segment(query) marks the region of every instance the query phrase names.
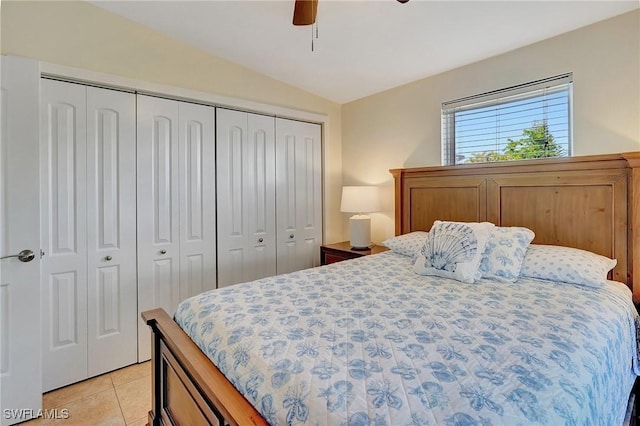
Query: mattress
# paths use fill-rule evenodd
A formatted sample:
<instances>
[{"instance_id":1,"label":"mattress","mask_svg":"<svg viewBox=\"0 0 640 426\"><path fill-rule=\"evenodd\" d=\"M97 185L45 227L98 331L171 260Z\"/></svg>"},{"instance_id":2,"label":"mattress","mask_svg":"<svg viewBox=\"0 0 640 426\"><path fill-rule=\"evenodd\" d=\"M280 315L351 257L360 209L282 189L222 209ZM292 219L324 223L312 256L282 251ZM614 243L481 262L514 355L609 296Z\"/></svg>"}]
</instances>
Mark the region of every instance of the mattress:
<instances>
[{"instance_id":1,"label":"mattress","mask_svg":"<svg viewBox=\"0 0 640 426\"><path fill-rule=\"evenodd\" d=\"M202 293L181 303L174 314L176 322L271 425L508 425L531 424L564 425L611 425L623 423L629 394L637 373L637 317L628 288L614 281L599 289L564 283L527 279L510 284L484 280L473 284L414 274L410 257L388 252Z\"/></svg>"}]
</instances>

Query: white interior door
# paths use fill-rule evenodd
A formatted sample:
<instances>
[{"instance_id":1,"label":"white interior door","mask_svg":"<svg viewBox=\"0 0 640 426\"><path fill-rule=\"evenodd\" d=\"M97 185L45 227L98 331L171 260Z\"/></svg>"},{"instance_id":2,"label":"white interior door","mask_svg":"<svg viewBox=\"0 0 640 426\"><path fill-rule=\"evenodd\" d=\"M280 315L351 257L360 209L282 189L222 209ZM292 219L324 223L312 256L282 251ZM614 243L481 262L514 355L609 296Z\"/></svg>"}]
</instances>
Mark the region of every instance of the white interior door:
<instances>
[{"instance_id":1,"label":"white interior door","mask_svg":"<svg viewBox=\"0 0 640 426\"><path fill-rule=\"evenodd\" d=\"M27 248L35 253L35 258L29 262L22 262L14 257L0 260L0 408L11 410L8 415L2 411L0 425L8 425L27 420L26 410L39 410L42 406L42 394L40 283L39 170L39 86L40 74L37 62L19 58L0 56L1 79L0 114L0 256L14 255Z\"/></svg>"},{"instance_id":2,"label":"white interior door","mask_svg":"<svg viewBox=\"0 0 640 426\"><path fill-rule=\"evenodd\" d=\"M223 109L217 109L217 133L216 144L217 154L218 198L218 286L221 287L275 275L276 271L275 206L275 164L274 119L270 117Z\"/></svg>"},{"instance_id":3,"label":"white interior door","mask_svg":"<svg viewBox=\"0 0 640 426\"><path fill-rule=\"evenodd\" d=\"M179 102L179 157L180 189L179 193L180 219L180 301L216 287L216 258L215 199L215 156L214 107Z\"/></svg>"},{"instance_id":4,"label":"white interior door","mask_svg":"<svg viewBox=\"0 0 640 426\"><path fill-rule=\"evenodd\" d=\"M276 123L276 167L277 243L277 273L282 274L319 265L319 249L322 238L322 191L321 126L316 124L277 118Z\"/></svg>"},{"instance_id":5,"label":"white interior door","mask_svg":"<svg viewBox=\"0 0 640 426\"><path fill-rule=\"evenodd\" d=\"M41 204L42 247L46 253L41 262L42 292L43 390L46 391L85 379L87 375L87 283L86 184L86 86L42 79L41 84Z\"/></svg>"},{"instance_id":6,"label":"white interior door","mask_svg":"<svg viewBox=\"0 0 640 426\"><path fill-rule=\"evenodd\" d=\"M88 322L88 377L94 376L137 362L137 330L136 215L136 115L134 94L91 87L87 87L87 204Z\"/></svg>"},{"instance_id":7,"label":"white interior door","mask_svg":"<svg viewBox=\"0 0 640 426\"><path fill-rule=\"evenodd\" d=\"M178 162L179 126L179 105L177 101L138 95L137 100L137 184L138 204L137 229L138 263L138 311L142 312L146 310L161 307L171 315L180 301L179 210L178 196L179 184ZM150 330L139 317L138 348L138 360L141 362L150 359Z\"/></svg>"}]
</instances>

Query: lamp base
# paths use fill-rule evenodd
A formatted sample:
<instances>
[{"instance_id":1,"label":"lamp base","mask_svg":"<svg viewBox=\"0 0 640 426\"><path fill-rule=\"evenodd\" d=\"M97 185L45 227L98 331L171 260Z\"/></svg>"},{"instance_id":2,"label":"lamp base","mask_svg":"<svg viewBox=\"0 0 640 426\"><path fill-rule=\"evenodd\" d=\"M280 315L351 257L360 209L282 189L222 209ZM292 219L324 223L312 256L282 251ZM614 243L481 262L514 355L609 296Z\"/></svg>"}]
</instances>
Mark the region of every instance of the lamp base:
<instances>
[{"instance_id":1,"label":"lamp base","mask_svg":"<svg viewBox=\"0 0 640 426\"><path fill-rule=\"evenodd\" d=\"M350 242L353 250L369 250L371 247L370 218L368 215L353 215L350 219Z\"/></svg>"}]
</instances>

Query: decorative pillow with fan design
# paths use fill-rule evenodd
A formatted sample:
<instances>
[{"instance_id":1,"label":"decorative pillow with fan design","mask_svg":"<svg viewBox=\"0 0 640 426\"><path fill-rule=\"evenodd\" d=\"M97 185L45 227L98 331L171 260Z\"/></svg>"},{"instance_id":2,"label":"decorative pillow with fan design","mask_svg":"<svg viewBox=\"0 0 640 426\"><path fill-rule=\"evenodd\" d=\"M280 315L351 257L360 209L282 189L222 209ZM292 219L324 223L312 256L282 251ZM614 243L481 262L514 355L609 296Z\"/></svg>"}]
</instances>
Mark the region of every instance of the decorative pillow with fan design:
<instances>
[{"instance_id":1,"label":"decorative pillow with fan design","mask_svg":"<svg viewBox=\"0 0 640 426\"><path fill-rule=\"evenodd\" d=\"M414 272L423 275L431 275L454 279L466 283L473 283L482 277L479 269L479 265L491 232L494 226L491 222L475 223L435 221L428 235L425 243L420 250L418 257L413 267Z\"/></svg>"}]
</instances>

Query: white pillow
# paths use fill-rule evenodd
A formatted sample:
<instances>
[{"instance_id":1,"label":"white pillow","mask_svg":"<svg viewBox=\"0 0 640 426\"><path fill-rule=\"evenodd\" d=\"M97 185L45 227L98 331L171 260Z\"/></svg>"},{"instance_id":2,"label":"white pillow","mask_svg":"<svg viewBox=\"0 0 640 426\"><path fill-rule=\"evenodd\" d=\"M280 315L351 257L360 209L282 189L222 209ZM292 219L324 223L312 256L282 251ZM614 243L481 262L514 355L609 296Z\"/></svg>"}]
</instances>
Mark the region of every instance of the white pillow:
<instances>
[{"instance_id":1,"label":"white pillow","mask_svg":"<svg viewBox=\"0 0 640 426\"><path fill-rule=\"evenodd\" d=\"M493 225L487 222L481 223L471 223L435 221L413 267L414 272L423 275L432 275L455 279L467 283L471 283L480 278L481 274L478 267Z\"/></svg>"},{"instance_id":2,"label":"white pillow","mask_svg":"<svg viewBox=\"0 0 640 426\"><path fill-rule=\"evenodd\" d=\"M608 272L616 266L617 260L608 258L588 251L568 247L547 245L531 245L527 249L520 276L578 284L593 287L600 287L606 285Z\"/></svg>"},{"instance_id":3,"label":"white pillow","mask_svg":"<svg viewBox=\"0 0 640 426\"><path fill-rule=\"evenodd\" d=\"M429 233L425 231L416 231L390 238L382 242L382 244L394 252L405 256L409 256L415 258L418 254L419 251L424 244Z\"/></svg>"},{"instance_id":4,"label":"white pillow","mask_svg":"<svg viewBox=\"0 0 640 426\"><path fill-rule=\"evenodd\" d=\"M535 236L534 232L527 228L521 227L496 227L492 229L484 252L481 259L479 268L483 278L487 278L507 282L514 282L518 279L528 246Z\"/></svg>"}]
</instances>

